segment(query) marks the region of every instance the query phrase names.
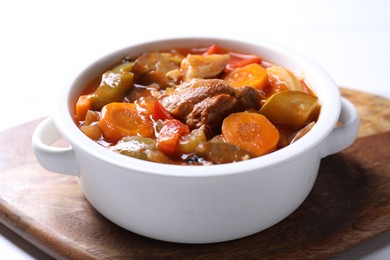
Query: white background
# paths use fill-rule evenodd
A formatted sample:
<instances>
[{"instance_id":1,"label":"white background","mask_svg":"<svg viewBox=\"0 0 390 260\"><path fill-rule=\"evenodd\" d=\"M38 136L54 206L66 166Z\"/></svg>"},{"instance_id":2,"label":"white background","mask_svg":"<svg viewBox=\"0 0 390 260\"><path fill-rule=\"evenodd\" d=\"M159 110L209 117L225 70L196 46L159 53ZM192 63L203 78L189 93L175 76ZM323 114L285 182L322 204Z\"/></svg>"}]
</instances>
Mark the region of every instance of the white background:
<instances>
[{"instance_id":1,"label":"white background","mask_svg":"<svg viewBox=\"0 0 390 260\"><path fill-rule=\"evenodd\" d=\"M101 56L134 43L159 38L183 36L219 36L246 40L263 39L288 46L307 55L322 65L333 77L339 85L377 94L390 98L390 87L388 79L390 75L390 1L380 0L325 0L321 1L305 0L290 1L286 0L262 1L249 0L223 1L202 0L192 1L165 0L157 1L37 1L1 1L0 6L0 130L52 114L55 107L59 89L68 84L81 69ZM0 257L10 259L43 258L40 252L4 227L0 225ZM390 231L338 256L340 258L390 259Z\"/></svg>"}]
</instances>

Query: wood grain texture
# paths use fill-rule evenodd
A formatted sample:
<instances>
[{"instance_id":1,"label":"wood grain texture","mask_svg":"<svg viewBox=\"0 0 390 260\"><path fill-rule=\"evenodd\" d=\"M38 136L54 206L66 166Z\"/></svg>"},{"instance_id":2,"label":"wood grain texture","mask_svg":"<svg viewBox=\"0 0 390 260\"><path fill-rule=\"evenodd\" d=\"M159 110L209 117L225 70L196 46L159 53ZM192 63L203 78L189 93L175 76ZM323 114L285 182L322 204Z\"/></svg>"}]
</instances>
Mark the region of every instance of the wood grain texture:
<instances>
[{"instance_id":1,"label":"wood grain texture","mask_svg":"<svg viewBox=\"0 0 390 260\"><path fill-rule=\"evenodd\" d=\"M276 225L260 233L241 239L222 243L199 245L189 245L163 242L143 237L118 227L103 217L88 203L79 190L76 177L47 172L37 162L31 150L31 135L40 119L0 133L0 221L29 241L56 258L85 259L119 258L134 259L164 258L181 259L253 258L272 259L276 258L315 259L322 259L343 251L390 228L390 131L389 100L352 90L342 89L342 94L356 104L361 116L360 138L347 150L322 160L319 175L312 191L302 205L292 214Z\"/></svg>"},{"instance_id":2,"label":"wood grain texture","mask_svg":"<svg viewBox=\"0 0 390 260\"><path fill-rule=\"evenodd\" d=\"M353 102L357 109L360 115L360 121L359 137L361 137L384 132L390 130L390 100L380 96L359 92L352 89L345 88L341 88L341 92L342 96Z\"/></svg>"}]
</instances>

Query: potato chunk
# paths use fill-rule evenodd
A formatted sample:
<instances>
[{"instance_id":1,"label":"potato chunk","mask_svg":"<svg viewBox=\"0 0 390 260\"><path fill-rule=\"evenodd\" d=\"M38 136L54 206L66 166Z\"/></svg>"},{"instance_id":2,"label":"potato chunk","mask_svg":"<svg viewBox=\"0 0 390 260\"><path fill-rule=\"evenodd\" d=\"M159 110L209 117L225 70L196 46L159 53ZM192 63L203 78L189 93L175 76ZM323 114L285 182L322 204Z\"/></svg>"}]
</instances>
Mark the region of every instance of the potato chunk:
<instances>
[{"instance_id":1,"label":"potato chunk","mask_svg":"<svg viewBox=\"0 0 390 260\"><path fill-rule=\"evenodd\" d=\"M178 69L178 65L177 65L169 60L165 56L158 52L146 52L137 58L132 68L132 71L135 75L136 83L147 86L153 84L157 84L163 89L174 84L173 80L165 75L169 72L173 70Z\"/></svg>"},{"instance_id":2,"label":"potato chunk","mask_svg":"<svg viewBox=\"0 0 390 260\"><path fill-rule=\"evenodd\" d=\"M181 63L181 68L182 77L184 81L190 80L194 78L201 78L205 79L217 77L225 68L228 62L229 58L229 54L223 54L201 55L195 55L189 54Z\"/></svg>"},{"instance_id":3,"label":"potato chunk","mask_svg":"<svg viewBox=\"0 0 390 260\"><path fill-rule=\"evenodd\" d=\"M257 157L250 152L243 149L236 145L228 143L220 142L209 141L207 142L200 143L196 149L195 154L207 160L212 162L214 164L221 164L241 161Z\"/></svg>"},{"instance_id":4,"label":"potato chunk","mask_svg":"<svg viewBox=\"0 0 390 260\"><path fill-rule=\"evenodd\" d=\"M272 123L277 124L283 124L292 127L302 127L311 121L317 110L318 106L318 98L314 96L308 94L304 92L298 91L285 90L272 95L270 99L264 104L260 110L260 113L266 116Z\"/></svg>"},{"instance_id":5,"label":"potato chunk","mask_svg":"<svg viewBox=\"0 0 390 260\"><path fill-rule=\"evenodd\" d=\"M273 66L266 69L268 74L268 78L271 85L273 89L278 89L279 91L286 90L304 91L304 90L301 84L294 74L289 71L283 67L279 66Z\"/></svg>"}]
</instances>

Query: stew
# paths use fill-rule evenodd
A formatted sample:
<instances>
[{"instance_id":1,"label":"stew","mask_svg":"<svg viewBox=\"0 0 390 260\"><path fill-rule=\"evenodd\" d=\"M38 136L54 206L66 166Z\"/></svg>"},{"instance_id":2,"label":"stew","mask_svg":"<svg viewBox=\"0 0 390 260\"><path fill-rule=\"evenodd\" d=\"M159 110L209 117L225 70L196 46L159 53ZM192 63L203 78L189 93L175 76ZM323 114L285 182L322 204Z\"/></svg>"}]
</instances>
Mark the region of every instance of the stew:
<instances>
[{"instance_id":1,"label":"stew","mask_svg":"<svg viewBox=\"0 0 390 260\"><path fill-rule=\"evenodd\" d=\"M84 134L106 148L121 154L148 161L172 164L195 165L204 165L236 162L261 156L282 148L296 141L308 132L315 124L320 107L318 99L302 78L300 78L285 68L266 61L256 55L241 53L225 49L217 44L203 48L191 49L173 49L165 51L146 52L137 57L126 57L116 66L108 70L87 86L76 102L74 113L75 122Z\"/></svg>"}]
</instances>

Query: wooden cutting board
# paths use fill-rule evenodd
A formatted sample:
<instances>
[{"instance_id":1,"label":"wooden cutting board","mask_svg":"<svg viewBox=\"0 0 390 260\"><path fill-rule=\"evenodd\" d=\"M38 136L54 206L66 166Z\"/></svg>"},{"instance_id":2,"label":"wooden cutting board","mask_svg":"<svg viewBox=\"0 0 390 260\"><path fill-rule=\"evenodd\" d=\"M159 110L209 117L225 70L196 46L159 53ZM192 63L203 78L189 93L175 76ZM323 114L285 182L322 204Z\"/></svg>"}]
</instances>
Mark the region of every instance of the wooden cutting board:
<instances>
[{"instance_id":1,"label":"wooden cutting board","mask_svg":"<svg viewBox=\"0 0 390 260\"><path fill-rule=\"evenodd\" d=\"M312 191L306 200L294 213L278 224L264 231L245 238L223 243L196 245L189 245L163 242L143 237L123 229L111 223L90 206L79 190L76 177L47 172L37 162L31 150L31 134L41 119L8 130L0 134L0 221L33 244L52 256L58 258L84 259L105 258L147 259L151 258L210 259L233 258L325 258L345 250L390 228L390 100L364 93L342 88L342 94L356 104L361 116L361 125L358 140L347 150L323 159L318 178Z\"/></svg>"}]
</instances>

